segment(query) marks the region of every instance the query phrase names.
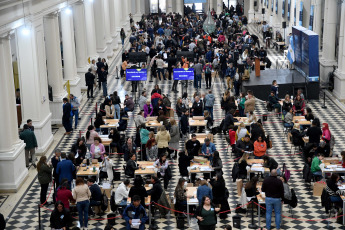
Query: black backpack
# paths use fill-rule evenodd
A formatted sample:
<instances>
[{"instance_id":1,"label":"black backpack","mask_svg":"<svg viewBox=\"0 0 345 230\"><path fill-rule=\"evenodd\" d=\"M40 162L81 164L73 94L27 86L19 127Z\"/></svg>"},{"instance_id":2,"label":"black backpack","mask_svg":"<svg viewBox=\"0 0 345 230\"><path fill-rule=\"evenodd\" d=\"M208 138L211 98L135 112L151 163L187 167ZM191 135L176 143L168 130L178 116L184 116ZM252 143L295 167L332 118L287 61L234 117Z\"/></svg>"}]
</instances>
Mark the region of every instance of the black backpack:
<instances>
[{"instance_id":1,"label":"black backpack","mask_svg":"<svg viewBox=\"0 0 345 230\"><path fill-rule=\"evenodd\" d=\"M101 208L104 213L105 209L106 211L108 207L108 198L104 190L103 193L101 203Z\"/></svg>"},{"instance_id":2,"label":"black backpack","mask_svg":"<svg viewBox=\"0 0 345 230\"><path fill-rule=\"evenodd\" d=\"M297 203L298 203L297 197L295 192L292 188L291 190L291 195L292 193L290 204L291 207L293 208L297 207Z\"/></svg>"},{"instance_id":3,"label":"black backpack","mask_svg":"<svg viewBox=\"0 0 345 230\"><path fill-rule=\"evenodd\" d=\"M112 192L110 202L111 209L114 213L116 209L115 198L115 192Z\"/></svg>"}]
</instances>

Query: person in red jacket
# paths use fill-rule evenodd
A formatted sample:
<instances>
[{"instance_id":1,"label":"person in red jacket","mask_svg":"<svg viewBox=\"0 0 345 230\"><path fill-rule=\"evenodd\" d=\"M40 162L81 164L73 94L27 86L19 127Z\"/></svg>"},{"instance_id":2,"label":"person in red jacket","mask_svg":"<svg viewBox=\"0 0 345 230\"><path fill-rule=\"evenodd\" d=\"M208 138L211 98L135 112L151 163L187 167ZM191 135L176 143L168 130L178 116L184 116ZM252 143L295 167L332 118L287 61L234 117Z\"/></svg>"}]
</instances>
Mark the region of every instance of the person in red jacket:
<instances>
[{"instance_id":1,"label":"person in red jacket","mask_svg":"<svg viewBox=\"0 0 345 230\"><path fill-rule=\"evenodd\" d=\"M232 126L231 124L229 131L229 137L230 143L229 141L231 148L232 146L232 151L234 150L236 143L236 132L238 128L238 126Z\"/></svg>"},{"instance_id":2,"label":"person in red jacket","mask_svg":"<svg viewBox=\"0 0 345 230\"><path fill-rule=\"evenodd\" d=\"M254 151L255 159L263 159L261 158L265 155L267 148L266 142L263 140L262 136L259 136L257 140L257 141L254 142Z\"/></svg>"},{"instance_id":3,"label":"person in red jacket","mask_svg":"<svg viewBox=\"0 0 345 230\"><path fill-rule=\"evenodd\" d=\"M71 190L68 189L68 181L65 181L57 190L56 201L61 201L64 205L65 209L69 211L69 209L70 201L74 201Z\"/></svg>"}]
</instances>

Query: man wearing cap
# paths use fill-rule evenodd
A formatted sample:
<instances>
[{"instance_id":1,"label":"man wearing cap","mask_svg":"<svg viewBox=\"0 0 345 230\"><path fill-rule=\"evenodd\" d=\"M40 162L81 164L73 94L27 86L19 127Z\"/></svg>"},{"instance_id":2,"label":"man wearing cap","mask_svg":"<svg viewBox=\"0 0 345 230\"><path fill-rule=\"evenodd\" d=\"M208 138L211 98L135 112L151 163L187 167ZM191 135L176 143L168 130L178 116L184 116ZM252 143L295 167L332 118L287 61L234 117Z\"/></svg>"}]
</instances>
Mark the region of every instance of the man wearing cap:
<instances>
[{"instance_id":1,"label":"man wearing cap","mask_svg":"<svg viewBox=\"0 0 345 230\"><path fill-rule=\"evenodd\" d=\"M211 161L212 159L212 155L215 150L216 152L216 148L215 145L211 142L209 138L206 138L201 150L201 153Z\"/></svg>"}]
</instances>

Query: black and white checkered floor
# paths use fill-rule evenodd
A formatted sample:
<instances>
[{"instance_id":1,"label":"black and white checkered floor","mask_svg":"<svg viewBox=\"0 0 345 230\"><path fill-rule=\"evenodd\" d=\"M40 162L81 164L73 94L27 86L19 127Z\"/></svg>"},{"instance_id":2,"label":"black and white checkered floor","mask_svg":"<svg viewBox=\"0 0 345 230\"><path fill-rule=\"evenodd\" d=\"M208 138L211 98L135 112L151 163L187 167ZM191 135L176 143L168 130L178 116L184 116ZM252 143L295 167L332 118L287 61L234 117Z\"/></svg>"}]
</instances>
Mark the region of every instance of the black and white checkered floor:
<instances>
[{"instance_id":1,"label":"black and white checkered floor","mask_svg":"<svg viewBox=\"0 0 345 230\"><path fill-rule=\"evenodd\" d=\"M321 206L320 197L313 197L312 191L311 187L302 180L302 175L303 161L301 155L290 155L290 145L287 141L283 133L283 129L278 117L274 116L268 116L268 121L263 123L266 134L270 135L273 142L273 148L269 150L269 154L273 155L281 166L284 162L291 171L291 177L289 181L290 187L296 191L298 198L298 205L293 211L293 217L301 220L290 219L291 214L284 208L283 216L284 214L282 229L324 229L328 228L328 223L332 229L341 229L340 225L334 223L335 219L331 219L329 223L325 220L320 221L317 219L324 219L329 217ZM37 205L39 202L40 187L36 176L14 209L10 214L6 229L38 229L38 216ZM342 131L345 129L343 121L344 113L331 101L327 99L326 102L328 109L321 109L322 100L309 101L308 105L320 120L329 124L332 134L336 137L335 154L339 154L345 148L345 144L342 141L345 135ZM214 141L217 149L225 149L220 152L223 162L227 162L224 166L224 177L226 181L226 185L230 192L229 202L231 210L235 208L239 198L237 195L236 184L232 182L231 171L233 164L233 158L228 154L226 149L227 145L224 136L218 134L214 136ZM90 122L90 118L96 116L92 111L96 102L101 103L101 93L96 91L97 97L93 100L86 103L80 114L81 119L79 123L78 128L72 135L64 137L60 142L57 147L67 152L71 149L72 144L76 141L79 135L79 131L84 131ZM216 104L214 110L215 125L219 125L220 121L224 115L220 107L220 101L221 95L224 91L218 77L213 87L213 91L216 96ZM108 82L108 91L111 92L117 90L123 98L126 91L130 93L131 87L129 83L122 80L116 80L113 75ZM171 93L172 81L166 81L159 84L163 94L168 94L174 108L176 99L182 95L181 89L179 84L179 94ZM176 229L176 221L174 215L167 215L166 218L157 219L157 224L160 229ZM180 177L177 165L171 164L173 176L169 184L168 193L172 195L177 182ZM103 229L108 220L91 220L89 223L89 229ZM42 224L44 229L49 229L49 223L50 211L46 210L41 210L41 216ZM218 220L217 229L222 229L226 225L232 223L232 218L235 214L233 211L226 220ZM263 103L258 101L255 113L259 116L268 113ZM250 222L250 215L246 216L242 214L242 229L248 229L247 227ZM121 172L122 177L124 174L122 168L124 160L115 158L114 162ZM115 229L125 229L124 220L120 219L116 219ZM144 86L150 93L154 86L154 82L147 81ZM127 136L135 136L135 129L129 128L126 133ZM269 50L269 56L282 56L274 50ZM194 93L194 89L188 86L188 92L190 96ZM205 82L203 81L201 93L206 93L205 86ZM261 218L260 226L265 226L265 218ZM131 119L128 127L134 127L134 123ZM180 149L184 148L182 139L180 145ZM136 107L134 115L138 112L138 107ZM48 201L52 201L51 196ZM105 214L102 218L106 218ZM257 216L255 220L257 224Z\"/></svg>"}]
</instances>

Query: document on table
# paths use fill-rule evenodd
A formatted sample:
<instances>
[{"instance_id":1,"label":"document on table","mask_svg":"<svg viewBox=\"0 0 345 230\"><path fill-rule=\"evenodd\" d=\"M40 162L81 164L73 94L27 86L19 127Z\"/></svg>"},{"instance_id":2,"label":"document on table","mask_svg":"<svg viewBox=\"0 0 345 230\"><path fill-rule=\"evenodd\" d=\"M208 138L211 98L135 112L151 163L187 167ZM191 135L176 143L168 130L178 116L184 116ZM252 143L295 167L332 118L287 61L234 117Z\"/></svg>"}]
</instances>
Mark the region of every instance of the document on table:
<instances>
[{"instance_id":1,"label":"document on table","mask_svg":"<svg viewBox=\"0 0 345 230\"><path fill-rule=\"evenodd\" d=\"M156 167L153 166L146 166L147 169L152 169Z\"/></svg>"},{"instance_id":2,"label":"document on table","mask_svg":"<svg viewBox=\"0 0 345 230\"><path fill-rule=\"evenodd\" d=\"M333 168L324 168L324 171L333 171Z\"/></svg>"},{"instance_id":3,"label":"document on table","mask_svg":"<svg viewBox=\"0 0 345 230\"><path fill-rule=\"evenodd\" d=\"M262 164L256 163L257 164L252 164L252 167L262 167Z\"/></svg>"},{"instance_id":4,"label":"document on table","mask_svg":"<svg viewBox=\"0 0 345 230\"><path fill-rule=\"evenodd\" d=\"M110 183L103 183L102 186L103 189L110 189L111 188Z\"/></svg>"},{"instance_id":5,"label":"document on table","mask_svg":"<svg viewBox=\"0 0 345 230\"><path fill-rule=\"evenodd\" d=\"M345 171L345 168L336 168L336 171Z\"/></svg>"},{"instance_id":6,"label":"document on table","mask_svg":"<svg viewBox=\"0 0 345 230\"><path fill-rule=\"evenodd\" d=\"M254 171L262 171L263 173L264 169L263 167L252 167L251 170Z\"/></svg>"},{"instance_id":7,"label":"document on table","mask_svg":"<svg viewBox=\"0 0 345 230\"><path fill-rule=\"evenodd\" d=\"M140 219L132 219L132 221L131 228L138 229L139 229L140 225Z\"/></svg>"},{"instance_id":8,"label":"document on table","mask_svg":"<svg viewBox=\"0 0 345 230\"><path fill-rule=\"evenodd\" d=\"M345 185L342 185L337 187L341 190L345 190Z\"/></svg>"},{"instance_id":9,"label":"document on table","mask_svg":"<svg viewBox=\"0 0 345 230\"><path fill-rule=\"evenodd\" d=\"M211 171L213 170L209 167L200 167L200 171Z\"/></svg>"}]
</instances>

